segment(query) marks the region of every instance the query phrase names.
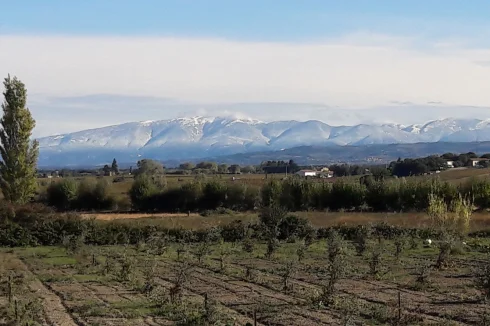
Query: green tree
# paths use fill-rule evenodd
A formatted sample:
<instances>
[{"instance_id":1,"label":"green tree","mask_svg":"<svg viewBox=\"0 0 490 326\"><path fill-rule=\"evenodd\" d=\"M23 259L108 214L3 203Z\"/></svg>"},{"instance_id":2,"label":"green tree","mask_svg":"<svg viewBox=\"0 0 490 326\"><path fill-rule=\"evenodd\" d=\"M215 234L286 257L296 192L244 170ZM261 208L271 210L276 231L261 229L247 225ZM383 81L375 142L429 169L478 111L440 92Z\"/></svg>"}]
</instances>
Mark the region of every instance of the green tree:
<instances>
[{"instance_id":1,"label":"green tree","mask_svg":"<svg viewBox=\"0 0 490 326\"><path fill-rule=\"evenodd\" d=\"M111 167L111 171L117 174L119 173L118 163L117 162L115 158L114 157Z\"/></svg>"},{"instance_id":2,"label":"green tree","mask_svg":"<svg viewBox=\"0 0 490 326\"><path fill-rule=\"evenodd\" d=\"M134 181L130 190L129 193L133 207L139 210L144 210L149 208L149 203L148 201L150 197L158 192L158 189L154 182L147 174L144 173L137 176Z\"/></svg>"},{"instance_id":3,"label":"green tree","mask_svg":"<svg viewBox=\"0 0 490 326\"><path fill-rule=\"evenodd\" d=\"M253 166L246 166L242 168L241 167L241 172L244 173L254 173L256 172L256 168Z\"/></svg>"},{"instance_id":4,"label":"green tree","mask_svg":"<svg viewBox=\"0 0 490 326\"><path fill-rule=\"evenodd\" d=\"M218 166L216 162L201 162L197 164L196 167L197 168L199 169L210 170L210 172L217 172L218 170Z\"/></svg>"},{"instance_id":5,"label":"green tree","mask_svg":"<svg viewBox=\"0 0 490 326\"><path fill-rule=\"evenodd\" d=\"M228 173L229 167L227 164L220 164L218 167L218 172L221 173Z\"/></svg>"},{"instance_id":6,"label":"green tree","mask_svg":"<svg viewBox=\"0 0 490 326\"><path fill-rule=\"evenodd\" d=\"M229 169L230 173L235 174L240 174L241 170L240 166L236 164L232 164L234 165L231 165Z\"/></svg>"},{"instance_id":7,"label":"green tree","mask_svg":"<svg viewBox=\"0 0 490 326\"><path fill-rule=\"evenodd\" d=\"M0 163L0 185L5 199L14 203L25 203L33 197L36 187L36 169L38 154L38 141L31 141L32 130L35 126L35 121L26 105L27 95L27 91L24 84L15 77L11 79L10 74L4 81L4 101L2 105L3 112L3 116L0 122L1 126L0 133L0 152L2 159Z\"/></svg>"},{"instance_id":8,"label":"green tree","mask_svg":"<svg viewBox=\"0 0 490 326\"><path fill-rule=\"evenodd\" d=\"M187 163L183 163L179 165L179 169L184 170L191 170L195 168L195 165L194 164L190 162L185 162Z\"/></svg>"},{"instance_id":9,"label":"green tree","mask_svg":"<svg viewBox=\"0 0 490 326\"><path fill-rule=\"evenodd\" d=\"M110 174L108 173L112 170L111 169L107 164L105 165L104 166L102 170L104 173L105 174Z\"/></svg>"},{"instance_id":10,"label":"green tree","mask_svg":"<svg viewBox=\"0 0 490 326\"><path fill-rule=\"evenodd\" d=\"M162 164L157 161L149 159L143 159L137 162L138 169L136 174L159 175L160 175L164 173L164 168Z\"/></svg>"}]
</instances>

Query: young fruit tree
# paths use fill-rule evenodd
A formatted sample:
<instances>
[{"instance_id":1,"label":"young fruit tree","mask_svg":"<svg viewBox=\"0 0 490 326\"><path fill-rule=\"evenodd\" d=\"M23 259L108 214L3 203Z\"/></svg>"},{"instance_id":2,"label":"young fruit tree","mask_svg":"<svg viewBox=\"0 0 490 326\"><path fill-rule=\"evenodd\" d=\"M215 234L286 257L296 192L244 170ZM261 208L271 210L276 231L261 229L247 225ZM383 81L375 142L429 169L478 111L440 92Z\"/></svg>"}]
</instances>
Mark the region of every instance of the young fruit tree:
<instances>
[{"instance_id":1,"label":"young fruit tree","mask_svg":"<svg viewBox=\"0 0 490 326\"><path fill-rule=\"evenodd\" d=\"M281 222L284 218L286 214L285 210L278 206L265 207L259 216L261 230L267 244L265 256L270 260L274 254L279 246L278 236L279 234L279 226Z\"/></svg>"},{"instance_id":2,"label":"young fruit tree","mask_svg":"<svg viewBox=\"0 0 490 326\"><path fill-rule=\"evenodd\" d=\"M0 187L3 193L5 199L12 203L23 204L29 201L34 195L36 187L36 168L38 156L38 141L31 141L32 131L35 126L35 121L26 105L27 95L27 91L24 84L15 77L8 76L4 81L4 102L2 103L3 115L0 121L0 154L2 159L0 162Z\"/></svg>"}]
</instances>

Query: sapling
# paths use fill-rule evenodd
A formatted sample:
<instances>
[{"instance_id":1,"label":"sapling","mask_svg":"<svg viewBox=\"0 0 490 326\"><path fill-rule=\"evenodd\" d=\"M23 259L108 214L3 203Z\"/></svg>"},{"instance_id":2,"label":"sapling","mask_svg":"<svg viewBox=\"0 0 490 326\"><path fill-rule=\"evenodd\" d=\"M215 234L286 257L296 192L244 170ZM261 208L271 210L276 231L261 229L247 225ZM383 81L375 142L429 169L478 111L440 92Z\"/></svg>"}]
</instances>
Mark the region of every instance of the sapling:
<instances>
[{"instance_id":1,"label":"sapling","mask_svg":"<svg viewBox=\"0 0 490 326\"><path fill-rule=\"evenodd\" d=\"M478 289L482 292L484 301L488 301L490 298L490 263L485 263L473 269L473 273L475 277L475 284Z\"/></svg>"},{"instance_id":2,"label":"sapling","mask_svg":"<svg viewBox=\"0 0 490 326\"><path fill-rule=\"evenodd\" d=\"M124 282L131 281L134 275L134 262L132 258L128 256L126 252L119 258L119 264L120 268L118 272L118 279L122 282Z\"/></svg>"},{"instance_id":3,"label":"sapling","mask_svg":"<svg viewBox=\"0 0 490 326\"><path fill-rule=\"evenodd\" d=\"M395 248L395 252L394 254L397 261L399 260L405 244L405 240L404 238L400 236L401 237L397 237L394 242Z\"/></svg>"},{"instance_id":4,"label":"sapling","mask_svg":"<svg viewBox=\"0 0 490 326\"><path fill-rule=\"evenodd\" d=\"M451 234L447 232L442 232L440 239L441 237L441 239L438 244L439 250L439 254L436 263L436 268L441 269L448 265L449 262L448 262L451 251L454 246L455 242L454 236Z\"/></svg>"},{"instance_id":5,"label":"sapling","mask_svg":"<svg viewBox=\"0 0 490 326\"><path fill-rule=\"evenodd\" d=\"M218 254L219 254L220 270L222 273L225 272L228 258L231 253L231 249L224 243L223 239L221 239L219 247L219 251Z\"/></svg>"},{"instance_id":6,"label":"sapling","mask_svg":"<svg viewBox=\"0 0 490 326\"><path fill-rule=\"evenodd\" d=\"M208 241L204 241L200 243L199 244L196 250L195 255L197 257L199 265L200 264L202 264L202 261L204 257L211 253L210 243Z\"/></svg>"},{"instance_id":7,"label":"sapling","mask_svg":"<svg viewBox=\"0 0 490 326\"><path fill-rule=\"evenodd\" d=\"M382 274L381 268L382 270L382 257L384 250L382 243L375 246L372 251L371 254L369 262L370 273L373 277L377 279L381 277L383 273Z\"/></svg>"},{"instance_id":8,"label":"sapling","mask_svg":"<svg viewBox=\"0 0 490 326\"><path fill-rule=\"evenodd\" d=\"M114 256L110 255L108 255L105 260L104 264L102 266L101 272L103 276L105 276L109 275L114 271L116 263L116 260Z\"/></svg>"},{"instance_id":9,"label":"sapling","mask_svg":"<svg viewBox=\"0 0 490 326\"><path fill-rule=\"evenodd\" d=\"M245 268L244 276L246 280L250 281L254 281L256 279L257 275L255 268L255 266L251 265L246 265Z\"/></svg>"},{"instance_id":10,"label":"sapling","mask_svg":"<svg viewBox=\"0 0 490 326\"><path fill-rule=\"evenodd\" d=\"M307 250L307 246L304 242L303 244L300 244L297 249L296 252L298 258L298 262L302 262L305 256L306 250Z\"/></svg>"},{"instance_id":11,"label":"sapling","mask_svg":"<svg viewBox=\"0 0 490 326\"><path fill-rule=\"evenodd\" d=\"M288 261L285 265L281 270L281 274L283 286L283 291L287 292L291 291L291 288L290 279L294 274L296 270L295 266L293 261Z\"/></svg>"},{"instance_id":12,"label":"sapling","mask_svg":"<svg viewBox=\"0 0 490 326\"><path fill-rule=\"evenodd\" d=\"M322 286L322 293L319 299L321 305L330 305L334 302L334 298L336 294L336 285L340 279L340 278L344 276L346 271L345 248L345 244L343 238L333 229L328 233L327 244L328 263L327 268L328 276L327 283Z\"/></svg>"},{"instance_id":13,"label":"sapling","mask_svg":"<svg viewBox=\"0 0 490 326\"><path fill-rule=\"evenodd\" d=\"M372 232L371 228L368 226L360 226L356 229L356 233L354 239L354 244L356 251L356 252L360 257L364 254L368 247L368 244L369 238Z\"/></svg>"},{"instance_id":14,"label":"sapling","mask_svg":"<svg viewBox=\"0 0 490 326\"><path fill-rule=\"evenodd\" d=\"M206 292L204 295L204 316L203 316L206 323L206 325L214 325L217 323L218 319L218 305L216 301L216 300L209 299L208 295Z\"/></svg>"},{"instance_id":15,"label":"sapling","mask_svg":"<svg viewBox=\"0 0 490 326\"><path fill-rule=\"evenodd\" d=\"M327 239L327 249L328 259L331 264L341 257L344 253L345 248L344 247L345 245L341 236L336 230L332 229L329 232Z\"/></svg>"},{"instance_id":16,"label":"sapling","mask_svg":"<svg viewBox=\"0 0 490 326\"><path fill-rule=\"evenodd\" d=\"M279 225L283 220L286 214L285 210L278 206L273 204L269 207L264 208L260 215L259 215L262 234L266 241L266 258L271 259L279 246L279 242L277 238L279 234Z\"/></svg>"},{"instance_id":17,"label":"sapling","mask_svg":"<svg viewBox=\"0 0 490 326\"><path fill-rule=\"evenodd\" d=\"M177 261L181 261L181 259L182 255L186 253L188 250L187 243L185 240L181 239L177 242L176 252L177 254Z\"/></svg>"},{"instance_id":18,"label":"sapling","mask_svg":"<svg viewBox=\"0 0 490 326\"><path fill-rule=\"evenodd\" d=\"M143 274L144 284L142 288L142 292L147 295L151 294L156 287L157 262L156 259L145 259L142 274Z\"/></svg>"},{"instance_id":19,"label":"sapling","mask_svg":"<svg viewBox=\"0 0 490 326\"><path fill-rule=\"evenodd\" d=\"M163 255L167 250L168 248L168 240L166 236L160 233L156 233L149 237L147 244L149 248L149 252L154 255L159 256Z\"/></svg>"},{"instance_id":20,"label":"sapling","mask_svg":"<svg viewBox=\"0 0 490 326\"><path fill-rule=\"evenodd\" d=\"M417 269L416 274L415 283L417 288L422 289L426 288L429 284L430 283L429 279L431 270L431 264L427 262L423 264Z\"/></svg>"},{"instance_id":21,"label":"sapling","mask_svg":"<svg viewBox=\"0 0 490 326\"><path fill-rule=\"evenodd\" d=\"M409 248L412 250L414 250L418 248L419 244L418 240L420 239L416 236L416 234L412 232L410 235L409 240Z\"/></svg>"},{"instance_id":22,"label":"sapling","mask_svg":"<svg viewBox=\"0 0 490 326\"><path fill-rule=\"evenodd\" d=\"M253 240L250 235L246 235L242 242L242 249L245 253L252 254L255 248L255 243Z\"/></svg>"},{"instance_id":23,"label":"sapling","mask_svg":"<svg viewBox=\"0 0 490 326\"><path fill-rule=\"evenodd\" d=\"M183 289L184 285L187 281L190 274L192 272L191 267L187 262L183 262L178 265L175 270L176 274L175 280L172 287L170 289L170 299L172 303L181 302Z\"/></svg>"},{"instance_id":24,"label":"sapling","mask_svg":"<svg viewBox=\"0 0 490 326\"><path fill-rule=\"evenodd\" d=\"M304 246L307 248L309 248L313 243L316 238L316 231L313 227L309 226L308 226L305 232L304 239Z\"/></svg>"},{"instance_id":25,"label":"sapling","mask_svg":"<svg viewBox=\"0 0 490 326\"><path fill-rule=\"evenodd\" d=\"M84 247L85 243L85 236L82 234L77 236L73 235L64 235L62 239L62 244L68 254L74 254L78 252Z\"/></svg>"}]
</instances>

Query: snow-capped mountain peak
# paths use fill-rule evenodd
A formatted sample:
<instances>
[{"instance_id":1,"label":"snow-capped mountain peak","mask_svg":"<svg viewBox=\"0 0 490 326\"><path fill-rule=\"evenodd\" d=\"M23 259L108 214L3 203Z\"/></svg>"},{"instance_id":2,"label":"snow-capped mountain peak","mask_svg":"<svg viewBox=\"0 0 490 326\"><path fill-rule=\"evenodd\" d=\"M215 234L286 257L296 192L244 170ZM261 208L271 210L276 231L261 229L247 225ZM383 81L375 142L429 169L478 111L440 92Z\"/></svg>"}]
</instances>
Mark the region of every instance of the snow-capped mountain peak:
<instances>
[{"instance_id":1,"label":"snow-capped mountain peak","mask_svg":"<svg viewBox=\"0 0 490 326\"><path fill-rule=\"evenodd\" d=\"M71 155L79 160L89 161L95 164L106 161L117 155L121 161L132 161L141 156L158 159L180 159L206 157L258 151L281 150L299 146L316 145L357 145L432 142L457 142L490 140L490 120L464 119L444 119L406 126L392 123L378 124L362 124L351 126L333 126L317 120L299 121L283 121L265 122L245 117L211 117L195 116L167 120L134 122L66 134L40 138L40 164L46 165L55 160L60 163Z\"/></svg>"}]
</instances>

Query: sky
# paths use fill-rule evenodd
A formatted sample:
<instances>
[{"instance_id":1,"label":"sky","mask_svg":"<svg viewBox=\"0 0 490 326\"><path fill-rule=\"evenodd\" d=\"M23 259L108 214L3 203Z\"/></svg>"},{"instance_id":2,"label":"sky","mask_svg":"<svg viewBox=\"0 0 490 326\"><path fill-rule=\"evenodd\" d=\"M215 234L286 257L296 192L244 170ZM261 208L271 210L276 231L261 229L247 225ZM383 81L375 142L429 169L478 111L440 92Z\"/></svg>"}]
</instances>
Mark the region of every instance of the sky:
<instances>
[{"instance_id":1,"label":"sky","mask_svg":"<svg viewBox=\"0 0 490 326\"><path fill-rule=\"evenodd\" d=\"M0 0L2 19L0 23L0 76L15 75L28 87L28 104L37 122L34 136L43 136L133 121L165 119L193 115L226 115L247 116L262 120L317 119L332 124L355 124L371 118L373 122L422 123L432 118L465 117L490 118L490 20L490 0L459 1L453 0L366 0L348 1L326 0L252 0L242 1L220 0L92 0L76 1L54 0L32 0L14 1Z\"/></svg>"}]
</instances>

